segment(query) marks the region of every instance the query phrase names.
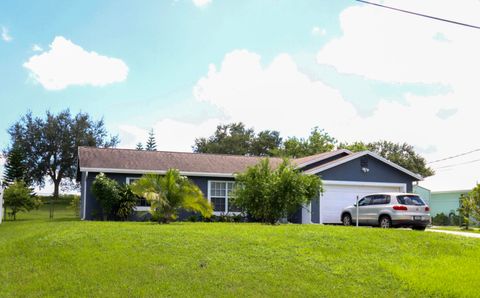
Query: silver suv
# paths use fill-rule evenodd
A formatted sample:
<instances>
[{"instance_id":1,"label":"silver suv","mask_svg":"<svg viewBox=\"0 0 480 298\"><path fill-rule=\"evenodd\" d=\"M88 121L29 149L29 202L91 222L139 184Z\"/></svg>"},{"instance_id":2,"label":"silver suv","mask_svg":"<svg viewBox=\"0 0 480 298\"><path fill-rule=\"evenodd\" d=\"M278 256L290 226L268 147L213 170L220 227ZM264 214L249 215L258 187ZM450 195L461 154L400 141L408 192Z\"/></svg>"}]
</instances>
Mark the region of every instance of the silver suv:
<instances>
[{"instance_id":1,"label":"silver suv","mask_svg":"<svg viewBox=\"0 0 480 298\"><path fill-rule=\"evenodd\" d=\"M403 193L379 193L365 196L358 201L358 219L359 225L379 226L383 228L398 227L410 227L415 230L424 230L430 222L431 218L429 213L430 209L422 199L417 194ZM356 203L352 206L347 207L342 211L341 218L343 225L348 226L356 224L357 214L357 210Z\"/></svg>"}]
</instances>

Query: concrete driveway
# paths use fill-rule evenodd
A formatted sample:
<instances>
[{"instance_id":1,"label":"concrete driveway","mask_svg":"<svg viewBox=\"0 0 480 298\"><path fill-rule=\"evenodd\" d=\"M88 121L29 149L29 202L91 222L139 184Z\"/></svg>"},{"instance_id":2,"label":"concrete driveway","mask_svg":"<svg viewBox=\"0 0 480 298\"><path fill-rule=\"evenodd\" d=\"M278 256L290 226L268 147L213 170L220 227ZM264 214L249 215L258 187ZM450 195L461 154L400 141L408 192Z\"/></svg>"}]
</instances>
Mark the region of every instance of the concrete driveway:
<instances>
[{"instance_id":1,"label":"concrete driveway","mask_svg":"<svg viewBox=\"0 0 480 298\"><path fill-rule=\"evenodd\" d=\"M432 229L426 229L426 231L431 232L441 233L454 235L467 237L474 238L480 238L480 233L465 232L457 231L440 230Z\"/></svg>"}]
</instances>

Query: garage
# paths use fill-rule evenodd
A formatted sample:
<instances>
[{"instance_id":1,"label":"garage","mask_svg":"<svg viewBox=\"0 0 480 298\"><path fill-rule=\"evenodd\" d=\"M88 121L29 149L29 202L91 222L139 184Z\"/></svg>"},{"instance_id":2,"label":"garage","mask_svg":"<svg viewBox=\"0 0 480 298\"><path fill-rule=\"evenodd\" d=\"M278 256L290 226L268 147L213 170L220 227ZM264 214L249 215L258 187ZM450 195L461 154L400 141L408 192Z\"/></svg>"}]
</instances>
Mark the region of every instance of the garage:
<instances>
[{"instance_id":1,"label":"garage","mask_svg":"<svg viewBox=\"0 0 480 298\"><path fill-rule=\"evenodd\" d=\"M365 182L350 183L346 182L324 181L324 192L321 198L319 207L320 223L326 223L330 224L341 223L340 216L341 218L341 211L346 207L355 203L357 197L361 198L366 195L373 193L384 192L406 192L406 184L373 183Z\"/></svg>"},{"instance_id":2,"label":"garage","mask_svg":"<svg viewBox=\"0 0 480 298\"><path fill-rule=\"evenodd\" d=\"M323 182L323 192L320 197L313 200L308 206L303 206L301 223L341 224L341 211L346 207L354 204L357 197L361 198L368 194L383 192L412 192L413 182L423 179L420 176L407 170L406 169L371 152L365 152L352 153L324 162L317 162L317 165L309 168L305 173L312 174L320 176Z\"/></svg>"}]
</instances>

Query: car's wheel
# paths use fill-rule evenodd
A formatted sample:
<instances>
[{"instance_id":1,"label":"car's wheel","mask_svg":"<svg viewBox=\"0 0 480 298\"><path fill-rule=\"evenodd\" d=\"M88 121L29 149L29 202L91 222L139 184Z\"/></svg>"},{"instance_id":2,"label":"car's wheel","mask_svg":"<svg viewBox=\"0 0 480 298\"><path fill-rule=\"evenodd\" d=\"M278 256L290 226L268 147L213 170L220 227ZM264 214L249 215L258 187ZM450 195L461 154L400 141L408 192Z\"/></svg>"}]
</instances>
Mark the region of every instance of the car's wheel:
<instances>
[{"instance_id":1,"label":"car's wheel","mask_svg":"<svg viewBox=\"0 0 480 298\"><path fill-rule=\"evenodd\" d=\"M383 215L385 216L381 216L379 220L379 224L381 228L391 228L392 226L392 222L390 217Z\"/></svg>"},{"instance_id":2,"label":"car's wheel","mask_svg":"<svg viewBox=\"0 0 480 298\"><path fill-rule=\"evenodd\" d=\"M412 229L415 230L421 231L425 231L426 227L424 226L413 226Z\"/></svg>"},{"instance_id":3,"label":"car's wheel","mask_svg":"<svg viewBox=\"0 0 480 298\"><path fill-rule=\"evenodd\" d=\"M347 213L342 215L342 222L344 226L351 226L352 224L352 219L350 215L350 214Z\"/></svg>"}]
</instances>

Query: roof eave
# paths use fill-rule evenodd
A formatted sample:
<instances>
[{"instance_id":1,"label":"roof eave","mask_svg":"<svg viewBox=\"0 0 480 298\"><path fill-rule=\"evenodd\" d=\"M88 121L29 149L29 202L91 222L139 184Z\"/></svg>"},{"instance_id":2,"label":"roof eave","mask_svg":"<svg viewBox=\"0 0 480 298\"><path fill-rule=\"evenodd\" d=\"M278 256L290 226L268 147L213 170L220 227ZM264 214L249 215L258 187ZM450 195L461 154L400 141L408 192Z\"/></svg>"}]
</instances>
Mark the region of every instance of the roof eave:
<instances>
[{"instance_id":1,"label":"roof eave","mask_svg":"<svg viewBox=\"0 0 480 298\"><path fill-rule=\"evenodd\" d=\"M134 169L129 169L107 168L101 168L81 167L80 170L82 172L92 172L105 173L128 174L161 174L159 175L165 174L168 170L156 170ZM198 172L180 171L180 174L184 176L207 177L231 178L235 177L235 173L225 173L203 172Z\"/></svg>"}]
</instances>

